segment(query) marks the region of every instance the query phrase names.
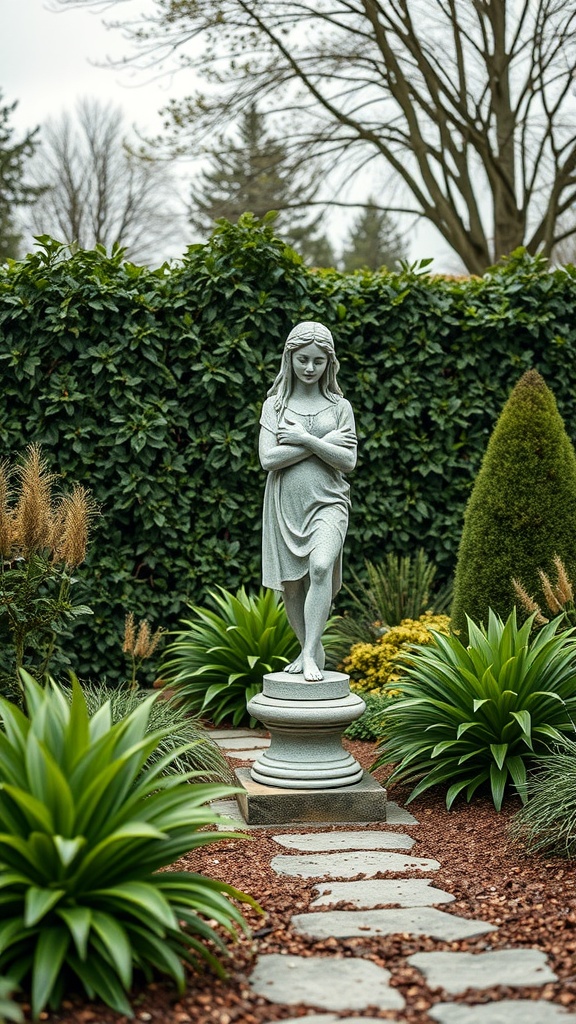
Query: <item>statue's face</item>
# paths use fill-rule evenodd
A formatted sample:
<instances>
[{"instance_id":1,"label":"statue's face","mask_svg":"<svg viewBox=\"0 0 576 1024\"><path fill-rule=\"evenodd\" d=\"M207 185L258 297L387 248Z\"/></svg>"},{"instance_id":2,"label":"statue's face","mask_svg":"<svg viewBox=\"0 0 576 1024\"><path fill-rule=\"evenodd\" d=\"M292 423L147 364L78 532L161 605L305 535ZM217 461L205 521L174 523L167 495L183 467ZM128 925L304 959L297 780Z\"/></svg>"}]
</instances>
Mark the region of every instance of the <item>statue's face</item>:
<instances>
[{"instance_id":1,"label":"statue's face","mask_svg":"<svg viewBox=\"0 0 576 1024\"><path fill-rule=\"evenodd\" d=\"M328 356L316 343L312 342L294 352L292 356L292 369L298 380L307 385L316 384L321 378L328 364Z\"/></svg>"}]
</instances>

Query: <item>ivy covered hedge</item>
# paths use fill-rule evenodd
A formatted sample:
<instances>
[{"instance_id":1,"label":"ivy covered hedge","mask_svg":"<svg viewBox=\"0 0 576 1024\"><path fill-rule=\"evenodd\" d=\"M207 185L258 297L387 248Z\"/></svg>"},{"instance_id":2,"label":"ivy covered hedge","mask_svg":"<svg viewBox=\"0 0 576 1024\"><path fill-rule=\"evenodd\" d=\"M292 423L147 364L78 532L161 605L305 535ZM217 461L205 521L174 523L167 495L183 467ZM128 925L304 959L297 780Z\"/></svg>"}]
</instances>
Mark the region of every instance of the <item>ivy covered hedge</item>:
<instances>
[{"instance_id":1,"label":"ivy covered hedge","mask_svg":"<svg viewBox=\"0 0 576 1024\"><path fill-rule=\"evenodd\" d=\"M11 455L36 440L65 479L89 486L104 511L83 574L96 615L89 628L75 632L71 655L81 677L120 679L124 668L119 640L126 610L174 628L188 598L200 601L206 588L259 585L260 513L265 478L257 459L258 411L277 369L284 338L296 321L314 318L332 326L342 367L340 381L356 412L360 443L359 464L353 479L353 511L345 558L360 571L364 557L377 560L387 551L408 552L422 545L447 577L453 570L466 500L494 423L512 386L529 366L537 367L553 391L570 435L576 437L576 269L548 272L545 263L519 252L481 279L449 280L410 269L397 274L312 272L273 233L272 226L244 217L238 226L222 225L207 245L190 247L181 264L152 271L98 250L71 254L47 238L37 253L0 270L0 456Z\"/></svg>"}]
</instances>

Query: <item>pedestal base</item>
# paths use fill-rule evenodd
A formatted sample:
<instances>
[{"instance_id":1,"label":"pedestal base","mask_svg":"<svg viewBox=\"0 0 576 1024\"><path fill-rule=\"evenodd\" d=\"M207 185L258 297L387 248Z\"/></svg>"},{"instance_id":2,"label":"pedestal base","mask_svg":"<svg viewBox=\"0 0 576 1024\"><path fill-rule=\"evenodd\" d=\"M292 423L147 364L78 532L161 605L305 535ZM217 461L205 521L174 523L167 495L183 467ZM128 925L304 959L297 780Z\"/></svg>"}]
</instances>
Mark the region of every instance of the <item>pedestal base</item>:
<instances>
[{"instance_id":1,"label":"pedestal base","mask_svg":"<svg viewBox=\"0 0 576 1024\"><path fill-rule=\"evenodd\" d=\"M273 825L327 823L386 822L386 790L367 772L363 772L361 780L355 784L339 788L307 790L282 788L258 783L251 776L250 769L240 768L235 771L236 778L243 791L236 796L240 810L248 825Z\"/></svg>"},{"instance_id":2,"label":"pedestal base","mask_svg":"<svg viewBox=\"0 0 576 1024\"><path fill-rule=\"evenodd\" d=\"M257 758L250 776L257 783L274 788L285 788L289 790L319 790L349 788L361 781L363 774L361 766L342 746L341 736L345 728L365 711L365 703L359 695L350 692L348 675L327 671L319 682L307 682L302 676L279 672L266 675L263 681L263 692L252 698L247 705L249 713L267 726L271 736L270 748Z\"/></svg>"}]
</instances>

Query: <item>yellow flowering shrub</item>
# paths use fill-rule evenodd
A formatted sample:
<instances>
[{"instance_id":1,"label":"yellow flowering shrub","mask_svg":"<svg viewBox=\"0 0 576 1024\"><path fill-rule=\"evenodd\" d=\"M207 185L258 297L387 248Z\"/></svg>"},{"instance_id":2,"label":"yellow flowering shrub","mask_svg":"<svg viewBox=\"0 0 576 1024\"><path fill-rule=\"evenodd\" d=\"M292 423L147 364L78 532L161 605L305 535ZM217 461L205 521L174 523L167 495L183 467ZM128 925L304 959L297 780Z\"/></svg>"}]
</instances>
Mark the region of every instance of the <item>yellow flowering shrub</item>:
<instances>
[{"instance_id":1,"label":"yellow flowering shrub","mask_svg":"<svg viewBox=\"0 0 576 1024\"><path fill-rule=\"evenodd\" d=\"M374 643L358 643L353 645L349 653L344 659L339 668L350 676L352 690L362 693L379 694L385 692L389 697L399 693L390 686L401 679L403 670L399 660L413 644L429 644L432 640L431 629L444 634L449 634L450 620L447 615L436 615L427 611L416 620L405 619L397 626L391 627Z\"/></svg>"}]
</instances>

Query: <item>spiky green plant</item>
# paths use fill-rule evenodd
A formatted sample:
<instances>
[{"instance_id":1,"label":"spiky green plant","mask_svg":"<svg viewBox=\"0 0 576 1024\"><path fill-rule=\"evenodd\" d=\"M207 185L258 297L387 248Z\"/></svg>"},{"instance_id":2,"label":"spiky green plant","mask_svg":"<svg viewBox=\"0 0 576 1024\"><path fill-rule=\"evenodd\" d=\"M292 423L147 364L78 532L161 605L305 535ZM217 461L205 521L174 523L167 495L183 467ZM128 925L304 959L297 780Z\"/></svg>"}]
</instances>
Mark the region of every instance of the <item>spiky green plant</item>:
<instances>
[{"instance_id":1,"label":"spiky green plant","mask_svg":"<svg viewBox=\"0 0 576 1024\"><path fill-rule=\"evenodd\" d=\"M489 785L495 807L500 809L506 787L510 782L522 799L526 798L526 762L546 750L547 743L573 731L576 712L576 629L558 632L559 621L550 622L531 638L532 616L518 629L515 608L505 623L490 609L487 630L468 621L470 641L466 648L457 637L434 633L434 643L416 648L408 658L402 685L403 697L392 704L384 719L384 738L374 768L390 763L396 766L388 782L399 780L417 783L410 796L410 801L433 785L448 786L446 800L448 808L463 790L469 801L480 786Z\"/></svg>"},{"instance_id":2,"label":"spiky green plant","mask_svg":"<svg viewBox=\"0 0 576 1024\"><path fill-rule=\"evenodd\" d=\"M576 732L572 737L566 736L556 743L553 750L541 757L528 777L527 784L528 801L517 813L512 820L509 830L512 839L523 841L530 853L550 853L574 859L576 855Z\"/></svg>"},{"instance_id":3,"label":"spiky green plant","mask_svg":"<svg viewBox=\"0 0 576 1024\"><path fill-rule=\"evenodd\" d=\"M204 963L223 974L216 952L225 950L224 942L212 925L216 922L232 935L246 927L244 918L228 897L256 906L252 898L223 883L190 872L161 870L190 850L236 834L204 830L222 819L205 804L236 791L227 786L212 784L186 785L186 778L161 774L174 752L150 766L146 762L167 730L148 733L148 716L158 695L153 695L115 725L106 704L90 719L80 685L74 680L71 703L54 683L43 689L28 675L22 672L28 716L4 699L0 699L0 928L0 973L16 981L30 997L34 1018L49 1004L56 1008L68 986L82 986L90 999L97 996L120 1013L133 1016L126 994L132 988L134 968L150 979L155 969L172 977L181 993L185 987L184 960L196 967Z\"/></svg>"},{"instance_id":4,"label":"spiky green plant","mask_svg":"<svg viewBox=\"0 0 576 1024\"><path fill-rule=\"evenodd\" d=\"M164 766L163 772L184 774L190 771L197 773L194 777L196 781L217 781L230 783L234 781L232 772L225 757L198 718L190 715L186 707L173 698L167 698L163 694L151 705L147 727L149 732L160 730L166 731L166 735L160 739L157 746L150 754L149 764L172 752L174 757ZM150 696L150 692L124 687L113 687L103 684L83 683L82 688L90 716L94 715L104 704L108 703L113 724L126 717Z\"/></svg>"},{"instance_id":5,"label":"spiky green plant","mask_svg":"<svg viewBox=\"0 0 576 1024\"><path fill-rule=\"evenodd\" d=\"M234 725L252 721L246 710L246 702L261 691L263 676L267 673L280 670L298 655L299 644L289 624L283 604L274 591L261 589L257 596L249 596L242 587L235 596L223 588L218 588L219 592L210 592L210 599L216 610L192 605L193 618L182 623L185 627L168 646L160 670L161 678L191 713L199 713L218 724L227 718Z\"/></svg>"},{"instance_id":6,"label":"spiky green plant","mask_svg":"<svg viewBox=\"0 0 576 1024\"><path fill-rule=\"evenodd\" d=\"M452 600L452 584L448 583L441 587L434 586L437 568L422 548L413 555L400 556L389 552L382 562L365 561L366 581L352 571L353 586L344 586L353 602L353 609L333 619L331 625L333 640L330 650L330 661L335 665L346 656L355 643L373 643L389 628L397 626L406 619L416 620L428 611L438 614L446 613Z\"/></svg>"},{"instance_id":7,"label":"spiky green plant","mask_svg":"<svg viewBox=\"0 0 576 1024\"><path fill-rule=\"evenodd\" d=\"M576 576L576 547L574 543L574 525L576 521L576 452L566 432L553 395L538 372L531 370L524 374L513 390L495 426L466 509L454 583L454 598L451 614L453 628L465 635L467 616L477 622L486 621L489 607L505 618L514 604L521 605L513 589L513 578L520 580L530 595L535 595L538 604L545 606L538 568L549 566L555 555L560 557L570 577Z\"/></svg>"}]
</instances>

